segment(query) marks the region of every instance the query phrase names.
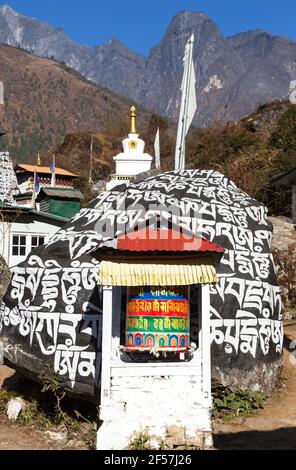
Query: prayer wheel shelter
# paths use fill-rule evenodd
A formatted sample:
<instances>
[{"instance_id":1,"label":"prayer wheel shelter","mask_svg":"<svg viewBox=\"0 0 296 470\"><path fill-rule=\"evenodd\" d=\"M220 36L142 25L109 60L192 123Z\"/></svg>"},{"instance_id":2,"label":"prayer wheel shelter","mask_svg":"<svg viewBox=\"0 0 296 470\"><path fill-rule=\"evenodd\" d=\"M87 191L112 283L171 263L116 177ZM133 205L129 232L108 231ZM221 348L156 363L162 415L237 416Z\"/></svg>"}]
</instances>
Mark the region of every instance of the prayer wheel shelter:
<instances>
[{"instance_id":1,"label":"prayer wheel shelter","mask_svg":"<svg viewBox=\"0 0 296 470\"><path fill-rule=\"evenodd\" d=\"M103 312L100 419L103 423L97 434L97 449L122 449L128 446L134 436L145 431L160 446L174 430L183 434L184 444L203 447L212 445L211 412L212 403L211 390L210 301L210 285L217 282L215 265L225 250L219 246L180 228L172 226L156 228L152 226L125 234L113 241L113 245L94 254L100 260L99 283L103 290Z\"/></svg>"}]
</instances>

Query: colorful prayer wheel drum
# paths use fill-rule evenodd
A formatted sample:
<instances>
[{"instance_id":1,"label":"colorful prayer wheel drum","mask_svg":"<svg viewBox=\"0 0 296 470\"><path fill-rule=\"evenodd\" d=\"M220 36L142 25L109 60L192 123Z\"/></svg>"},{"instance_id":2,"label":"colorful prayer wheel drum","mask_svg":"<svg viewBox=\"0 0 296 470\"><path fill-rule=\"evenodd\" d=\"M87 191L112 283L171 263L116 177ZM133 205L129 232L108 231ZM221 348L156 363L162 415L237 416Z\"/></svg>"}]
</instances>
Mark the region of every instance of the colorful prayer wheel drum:
<instances>
[{"instance_id":1,"label":"colorful prayer wheel drum","mask_svg":"<svg viewBox=\"0 0 296 470\"><path fill-rule=\"evenodd\" d=\"M126 349L128 352L143 351L184 352L190 347L190 306L188 298L188 289L185 287L173 287L161 288L141 287L139 288L130 288L127 306L126 329Z\"/></svg>"}]
</instances>

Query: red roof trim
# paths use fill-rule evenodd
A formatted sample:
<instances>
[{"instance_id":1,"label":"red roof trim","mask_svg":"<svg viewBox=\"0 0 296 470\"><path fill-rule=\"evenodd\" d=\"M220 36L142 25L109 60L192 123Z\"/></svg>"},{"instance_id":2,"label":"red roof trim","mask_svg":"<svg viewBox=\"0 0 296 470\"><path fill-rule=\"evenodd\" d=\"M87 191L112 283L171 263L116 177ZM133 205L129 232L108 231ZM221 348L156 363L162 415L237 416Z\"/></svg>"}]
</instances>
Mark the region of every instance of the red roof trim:
<instances>
[{"instance_id":1,"label":"red roof trim","mask_svg":"<svg viewBox=\"0 0 296 470\"><path fill-rule=\"evenodd\" d=\"M117 249L123 251L143 252L150 251L162 251L195 252L209 252L224 253L225 249L214 243L210 242L203 238L183 233L177 230L171 229L152 229L146 228L141 230L135 231L122 236L117 239Z\"/></svg>"}]
</instances>

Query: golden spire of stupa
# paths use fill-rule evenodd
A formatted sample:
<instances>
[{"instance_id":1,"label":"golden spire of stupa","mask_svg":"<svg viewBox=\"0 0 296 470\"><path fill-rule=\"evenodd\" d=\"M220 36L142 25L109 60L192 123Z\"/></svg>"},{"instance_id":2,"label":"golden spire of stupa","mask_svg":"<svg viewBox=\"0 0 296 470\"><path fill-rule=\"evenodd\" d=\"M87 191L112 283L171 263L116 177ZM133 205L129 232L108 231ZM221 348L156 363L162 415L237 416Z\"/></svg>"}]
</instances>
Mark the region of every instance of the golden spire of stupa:
<instances>
[{"instance_id":1,"label":"golden spire of stupa","mask_svg":"<svg viewBox=\"0 0 296 470\"><path fill-rule=\"evenodd\" d=\"M130 134L137 134L136 121L136 116L137 116L136 112L136 108L133 106L132 105L130 112L131 121L131 125Z\"/></svg>"},{"instance_id":2,"label":"golden spire of stupa","mask_svg":"<svg viewBox=\"0 0 296 470\"><path fill-rule=\"evenodd\" d=\"M37 155L36 166L41 166L41 158L39 152Z\"/></svg>"}]
</instances>

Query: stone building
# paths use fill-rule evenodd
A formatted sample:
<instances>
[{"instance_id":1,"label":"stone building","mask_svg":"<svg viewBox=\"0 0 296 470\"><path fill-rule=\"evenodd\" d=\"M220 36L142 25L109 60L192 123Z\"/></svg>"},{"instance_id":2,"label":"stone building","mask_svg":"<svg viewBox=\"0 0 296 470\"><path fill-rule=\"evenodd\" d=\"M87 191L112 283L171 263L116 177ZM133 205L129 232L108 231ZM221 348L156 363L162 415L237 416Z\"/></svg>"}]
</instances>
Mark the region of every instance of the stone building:
<instances>
[{"instance_id":1,"label":"stone building","mask_svg":"<svg viewBox=\"0 0 296 470\"><path fill-rule=\"evenodd\" d=\"M42 165L39 157L35 165L29 164L24 164L20 163L15 166L15 172L18 183L19 193L15 198L18 205L31 205L34 188L34 175L38 174L38 180L39 190L36 196L36 206L38 210L54 215L70 219L74 215L79 212L83 196L81 192L76 186L75 182L79 176L62 168L55 167L54 176L54 182L52 172L50 167Z\"/></svg>"}]
</instances>

